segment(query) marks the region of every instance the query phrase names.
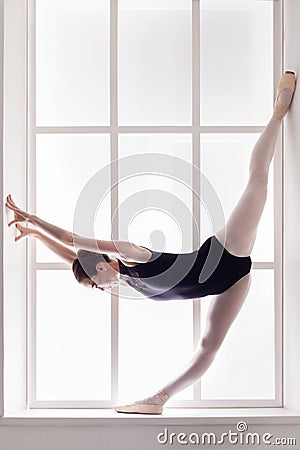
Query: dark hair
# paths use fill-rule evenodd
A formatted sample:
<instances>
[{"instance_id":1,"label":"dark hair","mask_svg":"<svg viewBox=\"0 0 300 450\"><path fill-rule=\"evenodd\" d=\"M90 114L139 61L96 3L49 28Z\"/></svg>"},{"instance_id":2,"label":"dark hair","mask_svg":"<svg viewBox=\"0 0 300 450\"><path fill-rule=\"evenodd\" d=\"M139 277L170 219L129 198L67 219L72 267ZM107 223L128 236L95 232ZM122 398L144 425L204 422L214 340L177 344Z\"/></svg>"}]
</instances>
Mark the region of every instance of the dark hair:
<instances>
[{"instance_id":1,"label":"dark hair","mask_svg":"<svg viewBox=\"0 0 300 450\"><path fill-rule=\"evenodd\" d=\"M77 253L78 257L73 260L72 269L75 277L78 282L81 283L83 279L89 279L97 273L96 264L100 261L110 262L108 255L100 253L84 250L80 249Z\"/></svg>"}]
</instances>

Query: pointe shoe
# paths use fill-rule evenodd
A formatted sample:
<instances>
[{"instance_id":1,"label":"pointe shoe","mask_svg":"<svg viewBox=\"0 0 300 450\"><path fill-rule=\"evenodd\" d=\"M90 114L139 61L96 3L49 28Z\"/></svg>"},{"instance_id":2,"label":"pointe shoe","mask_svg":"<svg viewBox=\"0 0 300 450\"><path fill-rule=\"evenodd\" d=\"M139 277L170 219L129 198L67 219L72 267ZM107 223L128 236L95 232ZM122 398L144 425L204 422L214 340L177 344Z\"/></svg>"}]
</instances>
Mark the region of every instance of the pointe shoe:
<instances>
[{"instance_id":1,"label":"pointe shoe","mask_svg":"<svg viewBox=\"0 0 300 450\"><path fill-rule=\"evenodd\" d=\"M114 408L116 412L127 413L148 414L162 414L163 408L163 407L159 405L149 404L142 404L135 403L131 404L122 406L117 406Z\"/></svg>"},{"instance_id":2,"label":"pointe shoe","mask_svg":"<svg viewBox=\"0 0 300 450\"><path fill-rule=\"evenodd\" d=\"M149 414L162 414L163 409L162 405L147 403L135 403L137 402L128 405L118 406L114 408L116 412L128 413ZM157 392L157 394L153 397L157 397L161 399L165 402L169 400L169 398L170 398L168 394L161 390ZM148 399L152 399L152 397L148 397ZM146 398L145 401L147 400Z\"/></svg>"},{"instance_id":3,"label":"pointe shoe","mask_svg":"<svg viewBox=\"0 0 300 450\"><path fill-rule=\"evenodd\" d=\"M296 77L294 72L290 71L286 71L282 76L279 82L277 87L277 91L275 101L275 106L273 116L273 118L280 120L284 117L288 110L292 100L296 85ZM279 100L279 96L280 94L283 90L287 90L291 91L292 95L291 99L288 105L286 105L282 104Z\"/></svg>"}]
</instances>

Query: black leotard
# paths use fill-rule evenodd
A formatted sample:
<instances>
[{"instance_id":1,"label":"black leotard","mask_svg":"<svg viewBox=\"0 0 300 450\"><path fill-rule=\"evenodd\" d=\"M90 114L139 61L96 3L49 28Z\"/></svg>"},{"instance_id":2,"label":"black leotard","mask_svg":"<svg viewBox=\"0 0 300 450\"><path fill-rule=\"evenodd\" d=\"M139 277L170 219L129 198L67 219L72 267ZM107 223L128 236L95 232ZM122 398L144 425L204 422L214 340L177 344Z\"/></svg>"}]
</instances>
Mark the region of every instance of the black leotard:
<instances>
[{"instance_id":1,"label":"black leotard","mask_svg":"<svg viewBox=\"0 0 300 450\"><path fill-rule=\"evenodd\" d=\"M179 254L153 251L149 249L152 254L149 260L145 263L140 263L132 267L125 266L119 259L120 277L126 280L128 284L148 298L155 300L178 300L198 298L210 295L220 294L226 290L251 271L252 262L250 256L240 257L233 255L227 251L215 236L211 236L202 244L200 248L192 252Z\"/></svg>"}]
</instances>

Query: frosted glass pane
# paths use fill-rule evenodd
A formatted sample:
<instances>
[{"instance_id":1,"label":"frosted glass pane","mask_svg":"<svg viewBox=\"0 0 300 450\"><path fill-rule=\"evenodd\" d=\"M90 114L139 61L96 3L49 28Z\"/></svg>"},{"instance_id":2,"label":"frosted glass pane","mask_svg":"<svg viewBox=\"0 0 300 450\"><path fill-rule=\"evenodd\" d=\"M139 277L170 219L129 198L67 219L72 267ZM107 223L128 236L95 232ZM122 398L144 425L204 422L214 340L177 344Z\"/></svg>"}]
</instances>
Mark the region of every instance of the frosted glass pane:
<instances>
[{"instance_id":1,"label":"frosted glass pane","mask_svg":"<svg viewBox=\"0 0 300 450\"><path fill-rule=\"evenodd\" d=\"M193 306L193 300L182 301L156 302L146 299L132 302L128 301L120 297L119 322L120 328L119 337L119 398L126 402L152 395L177 375L189 361L193 353L193 322L192 318ZM167 405L171 405L171 400L191 400L193 396L193 387L189 386L174 396Z\"/></svg>"},{"instance_id":2,"label":"frosted glass pane","mask_svg":"<svg viewBox=\"0 0 300 450\"><path fill-rule=\"evenodd\" d=\"M71 271L37 271L36 329L36 345L37 367L36 375L37 387L37 400L99 400L110 399L111 361L110 351L111 341L110 295L104 292L83 287L77 283Z\"/></svg>"},{"instance_id":3,"label":"frosted glass pane","mask_svg":"<svg viewBox=\"0 0 300 450\"><path fill-rule=\"evenodd\" d=\"M265 125L272 111L273 103L273 2L269 1L237 0L202 0L200 4L200 36L201 40L200 59L200 81L201 125Z\"/></svg>"},{"instance_id":4,"label":"frosted glass pane","mask_svg":"<svg viewBox=\"0 0 300 450\"><path fill-rule=\"evenodd\" d=\"M246 186L248 179L250 159L253 148L259 137L257 134L201 134L201 171L210 181L220 199L224 212L225 220L227 220L240 198ZM254 261L273 261L274 257L274 216L273 167L273 161L271 162L268 187L268 195L264 210L260 221L254 246L251 256ZM210 221L204 208L202 207L201 223L202 237L202 241L206 239L213 231Z\"/></svg>"},{"instance_id":5,"label":"frosted glass pane","mask_svg":"<svg viewBox=\"0 0 300 450\"><path fill-rule=\"evenodd\" d=\"M228 332L212 364L201 379L202 398L207 399L273 399L275 395L275 354L274 325L275 321L274 312L274 277L273 270L252 270L252 283L247 297L237 317ZM209 305L209 301L201 301L201 326L203 331L205 326L205 319Z\"/></svg>"},{"instance_id":6,"label":"frosted glass pane","mask_svg":"<svg viewBox=\"0 0 300 450\"><path fill-rule=\"evenodd\" d=\"M191 0L141 0L137 1L127 0L119 0L119 123L123 125L129 124L166 125L186 125L191 124L191 118L192 60L191 56L192 44L192 33Z\"/></svg>"},{"instance_id":7,"label":"frosted glass pane","mask_svg":"<svg viewBox=\"0 0 300 450\"><path fill-rule=\"evenodd\" d=\"M37 135L36 168L36 187L37 215L49 222L71 231L73 230L73 217L77 201L83 189L94 174L109 163L110 153L109 135L72 134L66 135L61 134L53 135ZM109 240L111 236L110 201L110 192L99 206L94 227L96 237ZM44 262L62 261L42 244L37 241L37 261Z\"/></svg>"},{"instance_id":8,"label":"frosted glass pane","mask_svg":"<svg viewBox=\"0 0 300 450\"><path fill-rule=\"evenodd\" d=\"M109 94L110 90L109 71L109 0L36 0L36 79L37 83L36 92L37 126L62 126L105 125L109 123Z\"/></svg>"},{"instance_id":9,"label":"frosted glass pane","mask_svg":"<svg viewBox=\"0 0 300 450\"><path fill-rule=\"evenodd\" d=\"M192 180L192 144L190 135L148 135L144 134L136 135L125 134L119 136L119 158L124 158L124 166L136 167L135 173L130 177L126 177L126 172L120 164L119 173L120 178L119 189L119 217L120 223L119 227L120 239L128 240L132 242L152 248L153 250L178 253L191 251L193 247ZM143 160L143 166L142 171L133 161L129 162L129 157L134 159L134 155L146 154L144 153L157 153L157 167L160 168L160 155L170 156L169 165L173 164L172 156L182 159L187 165L187 186L180 182L180 174L175 166L173 179L164 170L162 175L155 173L148 173L147 154Z\"/></svg>"}]
</instances>

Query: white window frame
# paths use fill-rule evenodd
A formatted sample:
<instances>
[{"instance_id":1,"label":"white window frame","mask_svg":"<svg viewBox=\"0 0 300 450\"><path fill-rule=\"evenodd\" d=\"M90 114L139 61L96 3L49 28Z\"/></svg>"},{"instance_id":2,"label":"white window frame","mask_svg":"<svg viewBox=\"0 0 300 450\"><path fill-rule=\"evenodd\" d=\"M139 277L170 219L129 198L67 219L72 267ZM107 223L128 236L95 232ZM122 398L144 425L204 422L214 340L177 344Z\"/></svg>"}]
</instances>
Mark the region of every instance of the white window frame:
<instances>
[{"instance_id":1,"label":"white window frame","mask_svg":"<svg viewBox=\"0 0 300 450\"><path fill-rule=\"evenodd\" d=\"M36 134L77 133L110 133L111 159L118 159L118 133L192 133L192 163L200 170L200 133L262 133L264 126L200 126L200 39L199 0L192 0L192 126L119 126L117 122L117 75L118 71L117 60L117 0L110 1L110 126L58 127L36 127L35 94L35 43L36 39L35 18L35 0L28 0L28 32L30 37L27 48L28 80L28 117L27 163L26 172L31 185L27 185L26 197L29 210L35 211L35 160L36 156L35 139ZM274 262L253 262L253 269L273 269L275 273L274 299L275 305L275 399L271 400L200 400L201 379L193 384L194 401L172 401L172 406L177 408L196 407L283 407L282 376L282 225L282 168L281 151L277 151L274 160ZM35 397L36 385L35 375L36 369L35 341L36 336L35 323L35 300L36 270L69 270L69 265L62 263L36 263L35 244L32 240L28 249L28 287L27 291L28 321L28 382L28 408L35 408L92 408L112 408L117 399L118 323L118 295L112 293L111 314L112 363L111 361L112 386L111 401L37 401ZM276 83L282 71L282 1L273 1L274 31L274 94L276 87ZM200 337L200 304L196 299L193 303L193 340L195 349ZM197 243L198 238L196 234L200 227L200 205L193 201L193 216L199 221L194 228L193 245ZM111 214L117 209L118 198L115 189L111 197ZM112 232L113 236L118 236L116 222L112 221L116 227ZM282 140L278 139L278 146L282 147ZM112 173L112 179L116 178L117 173Z\"/></svg>"},{"instance_id":2,"label":"white window frame","mask_svg":"<svg viewBox=\"0 0 300 450\"><path fill-rule=\"evenodd\" d=\"M0 0L0 167L1 175L3 172L3 152L4 148L3 129L3 114L4 110L3 105L4 68L4 1ZM4 388L2 375L4 366L4 349L3 345L4 341L3 318L3 304L0 299L0 417L4 415L4 409L3 404L1 401L4 395ZM3 236L3 221L1 221L0 226L0 294L1 300L3 297L3 245L4 241ZM0 198L3 199L3 184L1 181L0 186Z\"/></svg>"}]
</instances>

